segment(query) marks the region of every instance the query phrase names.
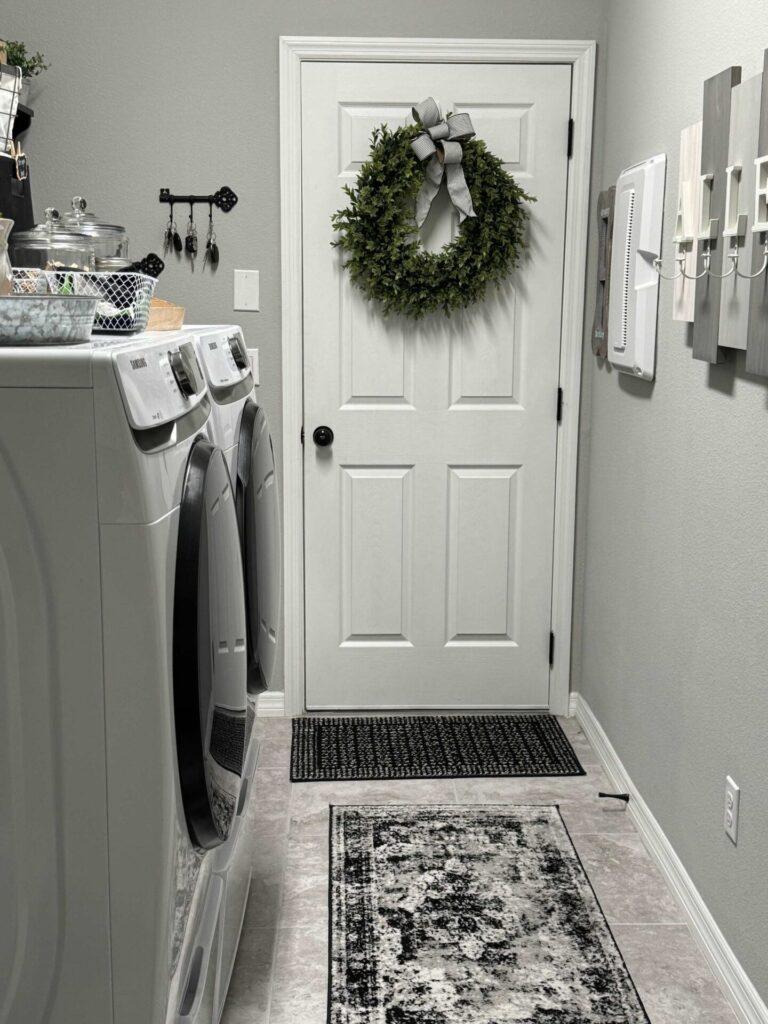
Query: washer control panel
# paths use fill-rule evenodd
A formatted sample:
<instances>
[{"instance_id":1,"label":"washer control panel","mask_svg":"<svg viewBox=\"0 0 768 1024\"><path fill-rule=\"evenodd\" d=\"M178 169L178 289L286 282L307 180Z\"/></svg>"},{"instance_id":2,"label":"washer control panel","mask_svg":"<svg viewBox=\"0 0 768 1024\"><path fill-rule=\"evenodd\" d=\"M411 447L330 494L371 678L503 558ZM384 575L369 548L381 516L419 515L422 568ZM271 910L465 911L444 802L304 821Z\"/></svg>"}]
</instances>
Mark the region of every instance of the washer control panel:
<instances>
[{"instance_id":1,"label":"washer control panel","mask_svg":"<svg viewBox=\"0 0 768 1024\"><path fill-rule=\"evenodd\" d=\"M197 358L192 341L175 341L167 343L144 348L133 348L114 354L115 368L129 423L134 430L145 430L164 425L182 417L202 402L206 394L205 378Z\"/></svg>"},{"instance_id":2,"label":"washer control panel","mask_svg":"<svg viewBox=\"0 0 768 1024\"><path fill-rule=\"evenodd\" d=\"M199 340L199 353L204 366L207 382L211 388L230 388L236 386L251 375L250 361L241 328L234 326L218 328L208 331L196 332Z\"/></svg>"}]
</instances>

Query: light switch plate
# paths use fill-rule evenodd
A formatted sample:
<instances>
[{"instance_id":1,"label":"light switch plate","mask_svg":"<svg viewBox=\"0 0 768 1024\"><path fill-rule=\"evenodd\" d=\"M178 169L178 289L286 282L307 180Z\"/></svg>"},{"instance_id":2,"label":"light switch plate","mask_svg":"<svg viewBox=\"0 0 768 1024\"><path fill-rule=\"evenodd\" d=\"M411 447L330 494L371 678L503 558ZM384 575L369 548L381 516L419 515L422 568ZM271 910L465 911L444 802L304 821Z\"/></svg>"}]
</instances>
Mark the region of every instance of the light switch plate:
<instances>
[{"instance_id":1,"label":"light switch plate","mask_svg":"<svg viewBox=\"0 0 768 1024\"><path fill-rule=\"evenodd\" d=\"M234 311L259 311L260 306L259 285L259 270L234 269Z\"/></svg>"}]
</instances>

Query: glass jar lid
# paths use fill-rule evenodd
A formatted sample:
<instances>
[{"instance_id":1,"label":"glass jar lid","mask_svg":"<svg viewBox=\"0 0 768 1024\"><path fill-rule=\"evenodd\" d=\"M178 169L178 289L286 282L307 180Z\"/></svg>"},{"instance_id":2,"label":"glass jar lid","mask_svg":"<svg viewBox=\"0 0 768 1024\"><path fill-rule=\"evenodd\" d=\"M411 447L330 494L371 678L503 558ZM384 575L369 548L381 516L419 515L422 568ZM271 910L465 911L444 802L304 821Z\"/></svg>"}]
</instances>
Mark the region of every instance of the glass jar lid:
<instances>
[{"instance_id":1,"label":"glass jar lid","mask_svg":"<svg viewBox=\"0 0 768 1024\"><path fill-rule=\"evenodd\" d=\"M61 217L63 227L73 232L97 238L107 238L122 239L126 237L126 229L122 226L105 222L96 217L93 213L87 212L87 202L83 196L74 196L71 203L72 210Z\"/></svg>"},{"instance_id":2,"label":"glass jar lid","mask_svg":"<svg viewBox=\"0 0 768 1024\"><path fill-rule=\"evenodd\" d=\"M52 245L74 247L79 247L90 249L90 242L80 233L69 231L62 227L59 211L52 207L45 209L45 221L28 230L15 232L12 238L12 242L15 246L33 249L49 249Z\"/></svg>"}]
</instances>

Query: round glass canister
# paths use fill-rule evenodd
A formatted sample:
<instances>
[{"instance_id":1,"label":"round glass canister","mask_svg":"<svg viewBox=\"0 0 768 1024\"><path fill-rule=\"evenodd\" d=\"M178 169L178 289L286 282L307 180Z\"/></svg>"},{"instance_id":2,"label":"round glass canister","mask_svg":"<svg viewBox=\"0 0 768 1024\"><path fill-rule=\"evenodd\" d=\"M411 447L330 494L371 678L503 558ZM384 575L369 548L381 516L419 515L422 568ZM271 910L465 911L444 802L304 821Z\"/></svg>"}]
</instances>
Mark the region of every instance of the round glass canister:
<instances>
[{"instance_id":1,"label":"round glass canister","mask_svg":"<svg viewBox=\"0 0 768 1024\"><path fill-rule=\"evenodd\" d=\"M95 269L96 257L92 240L86 236L63 229L58 212L54 207L45 210L46 221L27 231L15 232L11 237L9 246L12 264L16 267L44 269L64 269L90 271Z\"/></svg>"},{"instance_id":2,"label":"round glass canister","mask_svg":"<svg viewBox=\"0 0 768 1024\"><path fill-rule=\"evenodd\" d=\"M97 257L106 259L119 257L128 258L128 236L124 227L102 221L93 214L86 212L87 202L82 196L76 196L72 198L71 211L62 216L62 226L68 231L87 236L92 242Z\"/></svg>"}]
</instances>

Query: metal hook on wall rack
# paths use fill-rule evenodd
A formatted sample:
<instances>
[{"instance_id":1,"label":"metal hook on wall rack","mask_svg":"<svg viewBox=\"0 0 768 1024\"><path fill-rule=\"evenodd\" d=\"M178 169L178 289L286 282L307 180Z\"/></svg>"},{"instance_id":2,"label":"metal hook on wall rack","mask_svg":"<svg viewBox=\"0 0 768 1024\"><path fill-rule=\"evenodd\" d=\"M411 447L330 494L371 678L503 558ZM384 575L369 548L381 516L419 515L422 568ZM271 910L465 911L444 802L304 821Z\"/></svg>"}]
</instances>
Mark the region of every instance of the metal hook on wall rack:
<instances>
[{"instance_id":1,"label":"metal hook on wall rack","mask_svg":"<svg viewBox=\"0 0 768 1024\"><path fill-rule=\"evenodd\" d=\"M707 261L707 272L709 276L716 279L723 280L737 273L737 267L740 255L737 247L731 247L725 255L731 262L731 266L729 270L722 274L714 273L709 267L709 252L705 257Z\"/></svg>"},{"instance_id":2,"label":"metal hook on wall rack","mask_svg":"<svg viewBox=\"0 0 768 1024\"><path fill-rule=\"evenodd\" d=\"M748 280L757 278L763 275L768 267L768 237L765 238L762 250L763 262L760 268L755 273L743 273L737 269L736 270L737 275L742 278Z\"/></svg>"},{"instance_id":3,"label":"metal hook on wall rack","mask_svg":"<svg viewBox=\"0 0 768 1024\"><path fill-rule=\"evenodd\" d=\"M653 267L661 279L670 281L674 281L683 276L684 271L685 253L678 252L673 258L678 266L677 273L672 275L668 275L662 272L662 266L664 262L662 257L655 257L653 261Z\"/></svg>"},{"instance_id":4,"label":"metal hook on wall rack","mask_svg":"<svg viewBox=\"0 0 768 1024\"><path fill-rule=\"evenodd\" d=\"M676 231L673 241L675 248L675 255L669 259L674 259L677 266L677 273L670 275L663 273L662 268L665 261L663 257L659 256L653 259L653 267L661 279L673 281L690 276L685 273L685 262L695 243L695 237L686 231L683 216L683 209L678 209Z\"/></svg>"},{"instance_id":5,"label":"metal hook on wall rack","mask_svg":"<svg viewBox=\"0 0 768 1024\"><path fill-rule=\"evenodd\" d=\"M711 258L711 253L709 239L705 239L705 246L703 254L703 258L704 268L701 273L691 275L686 273L684 267L682 269L682 275L685 279L694 281L702 278L710 274Z\"/></svg>"}]
</instances>

